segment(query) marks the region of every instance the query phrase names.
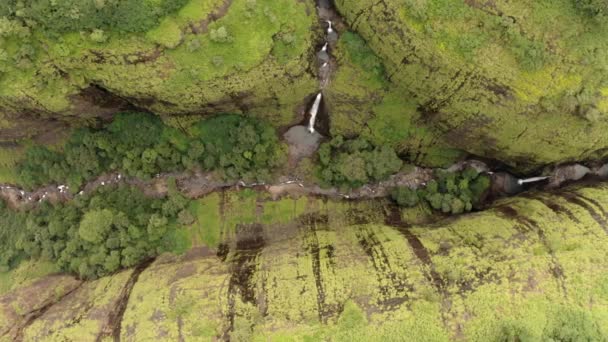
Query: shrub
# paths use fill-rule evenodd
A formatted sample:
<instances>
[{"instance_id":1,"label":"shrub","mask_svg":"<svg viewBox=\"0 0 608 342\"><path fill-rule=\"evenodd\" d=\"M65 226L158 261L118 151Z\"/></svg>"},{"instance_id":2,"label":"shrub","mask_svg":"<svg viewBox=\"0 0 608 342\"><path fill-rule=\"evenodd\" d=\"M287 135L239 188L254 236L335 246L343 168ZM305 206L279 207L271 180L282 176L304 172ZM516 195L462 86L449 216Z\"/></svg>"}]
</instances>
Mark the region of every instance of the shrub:
<instances>
[{"instance_id":1,"label":"shrub","mask_svg":"<svg viewBox=\"0 0 608 342\"><path fill-rule=\"evenodd\" d=\"M406 187L395 187L391 192L391 197L399 206L406 207L413 207L418 204L420 200L416 191L410 188Z\"/></svg>"},{"instance_id":2,"label":"shrub","mask_svg":"<svg viewBox=\"0 0 608 342\"><path fill-rule=\"evenodd\" d=\"M229 33L226 27L222 26L218 28L210 30L210 38L213 42L222 43L232 42L234 39Z\"/></svg>"}]
</instances>

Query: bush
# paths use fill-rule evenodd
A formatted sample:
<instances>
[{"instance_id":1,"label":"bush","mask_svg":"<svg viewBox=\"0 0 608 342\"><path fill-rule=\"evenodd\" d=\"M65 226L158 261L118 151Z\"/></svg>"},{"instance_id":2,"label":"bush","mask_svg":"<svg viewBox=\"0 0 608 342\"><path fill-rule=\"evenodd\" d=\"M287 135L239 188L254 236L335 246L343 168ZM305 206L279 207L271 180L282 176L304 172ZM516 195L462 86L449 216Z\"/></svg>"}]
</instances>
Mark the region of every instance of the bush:
<instances>
[{"instance_id":1,"label":"bush","mask_svg":"<svg viewBox=\"0 0 608 342\"><path fill-rule=\"evenodd\" d=\"M229 33L226 27L222 26L218 28L210 30L210 38L213 42L222 43L232 42L234 39Z\"/></svg>"},{"instance_id":2,"label":"bush","mask_svg":"<svg viewBox=\"0 0 608 342\"><path fill-rule=\"evenodd\" d=\"M419 203L420 199L416 190L406 187L395 187L391 192L391 197L399 206L406 207L414 207Z\"/></svg>"},{"instance_id":3,"label":"bush","mask_svg":"<svg viewBox=\"0 0 608 342\"><path fill-rule=\"evenodd\" d=\"M608 2L604 0L573 0L576 6L586 14L593 17L600 16L606 16L608 13Z\"/></svg>"}]
</instances>

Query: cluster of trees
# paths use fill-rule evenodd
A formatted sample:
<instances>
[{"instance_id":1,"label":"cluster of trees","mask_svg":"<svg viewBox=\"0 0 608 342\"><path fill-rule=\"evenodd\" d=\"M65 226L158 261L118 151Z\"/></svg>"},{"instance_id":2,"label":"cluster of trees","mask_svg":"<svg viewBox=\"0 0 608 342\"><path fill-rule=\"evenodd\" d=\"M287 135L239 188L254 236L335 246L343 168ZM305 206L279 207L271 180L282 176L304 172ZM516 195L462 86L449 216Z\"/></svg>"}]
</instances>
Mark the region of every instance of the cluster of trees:
<instances>
[{"instance_id":1,"label":"cluster of trees","mask_svg":"<svg viewBox=\"0 0 608 342\"><path fill-rule=\"evenodd\" d=\"M490 179L486 174L481 174L473 168L468 168L460 172L454 172L438 171L436 175L438 179L430 181L424 188L416 190L405 187L397 187L392 191L391 196L400 206L408 207L412 207L423 201L427 202L434 210L440 210L444 213L458 214L471 211L475 205L479 203L490 186Z\"/></svg>"},{"instance_id":2,"label":"cluster of trees","mask_svg":"<svg viewBox=\"0 0 608 342\"><path fill-rule=\"evenodd\" d=\"M25 216L23 213L11 210L7 207L4 201L0 199L0 217L3 217L0 221L0 272L5 272L17 265L20 259L21 253L17 250L16 246L25 224Z\"/></svg>"},{"instance_id":3,"label":"cluster of trees","mask_svg":"<svg viewBox=\"0 0 608 342\"><path fill-rule=\"evenodd\" d=\"M27 258L48 260L56 263L66 272L75 273L84 278L94 278L106 275L126 267L131 267L145 260L166 251L183 250L180 246L189 243L183 240L185 235L179 234L180 218L191 216L182 214L187 210L188 200L173 190L167 199L155 199L146 197L137 189L126 186L101 188L93 194L80 196L70 203L53 205L45 202L28 212L16 212L0 206L0 211L8 220L0 222L0 269L7 270L16 265L20 260Z\"/></svg>"},{"instance_id":4,"label":"cluster of trees","mask_svg":"<svg viewBox=\"0 0 608 342\"><path fill-rule=\"evenodd\" d=\"M274 128L267 123L238 115L219 115L200 122L193 133L204 145L205 152L202 159L204 168L208 170L218 170L225 179L230 180L242 179L248 181L269 181L273 170L284 164L287 159L287 149L285 145L280 143Z\"/></svg>"},{"instance_id":5,"label":"cluster of trees","mask_svg":"<svg viewBox=\"0 0 608 342\"><path fill-rule=\"evenodd\" d=\"M323 143L320 147L319 152L319 159L320 165L318 171L318 177L324 185L332 185L347 188L355 188L371 182L384 180L401 169L403 163L396 153L394 149L388 146L374 146L366 140L361 138L346 140L341 136L337 136L327 143Z\"/></svg>"},{"instance_id":6,"label":"cluster of trees","mask_svg":"<svg viewBox=\"0 0 608 342\"><path fill-rule=\"evenodd\" d=\"M189 0L87 0L3 0L0 6L0 16L19 18L31 26L38 24L43 26L49 32L62 33L72 31L91 31L96 29L111 30L123 32L142 32L150 29L157 25L162 17L184 6Z\"/></svg>"},{"instance_id":7,"label":"cluster of trees","mask_svg":"<svg viewBox=\"0 0 608 342\"><path fill-rule=\"evenodd\" d=\"M26 151L26 157L19 167L21 183L30 188L51 183L65 183L75 190L88 180L106 171L120 171L130 176L146 179L160 172L180 171L202 167L206 170L217 170L227 179L267 179L272 169L285 161L285 150L280 144L275 132L270 125L237 115L223 115L204 120L197 124L190 135L166 125L156 116L143 113L123 113L118 115L110 125L100 130L80 129L73 134L60 152L41 146L33 146Z\"/></svg>"}]
</instances>

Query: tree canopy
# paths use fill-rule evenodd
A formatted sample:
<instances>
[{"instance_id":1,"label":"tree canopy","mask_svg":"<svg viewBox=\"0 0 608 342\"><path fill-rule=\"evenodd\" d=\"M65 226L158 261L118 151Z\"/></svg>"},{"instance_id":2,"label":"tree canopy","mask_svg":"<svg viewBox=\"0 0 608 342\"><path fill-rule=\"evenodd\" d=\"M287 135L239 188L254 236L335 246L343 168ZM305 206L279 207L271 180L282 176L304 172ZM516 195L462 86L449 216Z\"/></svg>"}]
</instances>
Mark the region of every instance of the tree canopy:
<instances>
[{"instance_id":1,"label":"tree canopy","mask_svg":"<svg viewBox=\"0 0 608 342\"><path fill-rule=\"evenodd\" d=\"M32 210L19 212L8 209L4 204L0 204L0 214L7 219L0 222L0 269L6 270L17 265L20 260L27 258L35 259L39 258L57 263L62 270L79 275L84 278L96 278L116 271L124 267L131 267L164 251L173 251L175 247L184 245L180 235L173 233L179 230L178 216L187 208L188 200L175 191L171 191L170 196L164 199L155 199L147 197L137 189L129 186L102 187L92 194L79 196L69 203L54 205L44 202Z\"/></svg>"},{"instance_id":2,"label":"tree canopy","mask_svg":"<svg viewBox=\"0 0 608 342\"><path fill-rule=\"evenodd\" d=\"M331 185L349 188L355 188L370 182L383 180L400 170L402 163L394 150L388 146L374 146L366 140L361 138L346 140L341 136L337 136L327 143L321 145L318 153L320 165L318 172L320 180L326 185Z\"/></svg>"},{"instance_id":3,"label":"tree canopy","mask_svg":"<svg viewBox=\"0 0 608 342\"><path fill-rule=\"evenodd\" d=\"M286 150L280 143L273 128L269 124L239 115L220 115L201 121L187 133L164 124L156 115L141 113L122 113L117 115L112 123L106 127L97 130L81 129L73 133L61 151L55 151L43 146L33 146L27 150L25 159L19 167L21 180L24 185L31 188L52 183L66 183L75 191L85 182L105 172L118 171L142 179L147 179L159 173L188 170L199 168L210 171L217 171L224 179L267 180L274 169L286 161Z\"/></svg>"}]
</instances>

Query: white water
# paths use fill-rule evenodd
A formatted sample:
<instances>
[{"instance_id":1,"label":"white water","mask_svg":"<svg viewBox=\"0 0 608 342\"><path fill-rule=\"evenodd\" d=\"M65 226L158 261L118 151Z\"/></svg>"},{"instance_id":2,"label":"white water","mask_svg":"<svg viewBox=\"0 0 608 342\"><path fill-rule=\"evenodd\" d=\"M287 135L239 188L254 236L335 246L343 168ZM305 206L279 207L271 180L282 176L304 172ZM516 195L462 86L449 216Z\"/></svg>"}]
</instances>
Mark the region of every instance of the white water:
<instances>
[{"instance_id":1,"label":"white water","mask_svg":"<svg viewBox=\"0 0 608 342\"><path fill-rule=\"evenodd\" d=\"M309 112L311 116L309 121L308 130L311 134L315 132L314 126L320 105L320 104L322 97L322 93L318 93L314 102Z\"/></svg>"},{"instance_id":2,"label":"white water","mask_svg":"<svg viewBox=\"0 0 608 342\"><path fill-rule=\"evenodd\" d=\"M531 177L533 178L523 179L519 179L518 182L519 185L522 185L526 183L530 183L537 182L548 179L550 177Z\"/></svg>"}]
</instances>

